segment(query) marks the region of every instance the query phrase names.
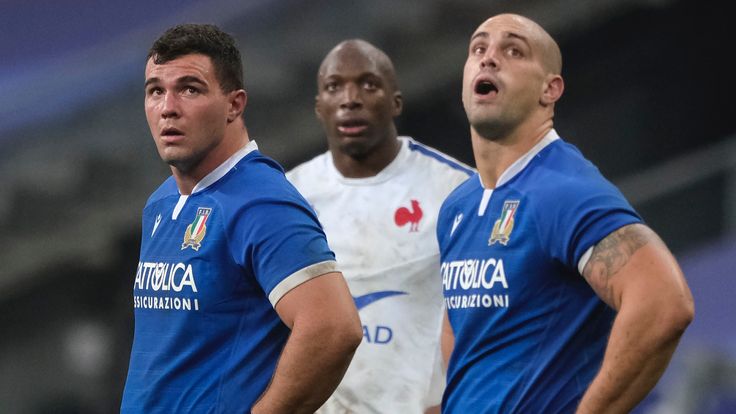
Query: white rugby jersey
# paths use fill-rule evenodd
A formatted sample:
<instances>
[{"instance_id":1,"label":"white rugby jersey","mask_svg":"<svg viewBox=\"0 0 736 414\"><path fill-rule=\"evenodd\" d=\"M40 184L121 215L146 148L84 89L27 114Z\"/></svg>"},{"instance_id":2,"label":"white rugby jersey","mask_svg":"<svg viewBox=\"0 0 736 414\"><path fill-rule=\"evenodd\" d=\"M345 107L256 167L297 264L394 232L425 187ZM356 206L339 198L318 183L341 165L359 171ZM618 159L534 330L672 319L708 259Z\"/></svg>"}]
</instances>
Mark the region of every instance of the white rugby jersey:
<instances>
[{"instance_id":1,"label":"white rugby jersey","mask_svg":"<svg viewBox=\"0 0 736 414\"><path fill-rule=\"evenodd\" d=\"M318 412L323 414L344 413L423 413L425 408L440 403L444 385L444 375L439 344L443 314L442 284L439 269L439 250L435 233L439 208L447 195L475 171L446 155L406 137L399 137L401 148L396 158L376 176L357 179L343 177L334 166L331 154L326 152L288 172L287 177L315 209L356 303L363 326L364 337L342 382L333 395Z\"/></svg>"}]
</instances>

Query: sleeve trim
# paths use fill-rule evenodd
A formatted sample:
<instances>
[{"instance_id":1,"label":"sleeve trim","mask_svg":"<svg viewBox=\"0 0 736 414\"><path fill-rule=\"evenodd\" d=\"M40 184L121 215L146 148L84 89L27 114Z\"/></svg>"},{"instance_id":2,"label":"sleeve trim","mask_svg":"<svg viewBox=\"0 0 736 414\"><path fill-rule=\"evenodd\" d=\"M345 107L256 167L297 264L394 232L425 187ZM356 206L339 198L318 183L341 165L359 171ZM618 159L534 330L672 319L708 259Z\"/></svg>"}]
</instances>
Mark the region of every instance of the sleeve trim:
<instances>
[{"instance_id":1,"label":"sleeve trim","mask_svg":"<svg viewBox=\"0 0 736 414\"><path fill-rule=\"evenodd\" d=\"M339 271L337 266L337 262L333 260L326 260L328 261L319 262L303 268L293 273L285 278L272 289L268 296L269 300L274 308L279 300L288 292L301 284L316 277L323 275L327 273Z\"/></svg>"},{"instance_id":2,"label":"sleeve trim","mask_svg":"<svg viewBox=\"0 0 736 414\"><path fill-rule=\"evenodd\" d=\"M582 274L583 276L583 271L589 260L592 255L593 250L595 246L590 246L587 250L581 257L578 263L578 270L581 276Z\"/></svg>"}]
</instances>

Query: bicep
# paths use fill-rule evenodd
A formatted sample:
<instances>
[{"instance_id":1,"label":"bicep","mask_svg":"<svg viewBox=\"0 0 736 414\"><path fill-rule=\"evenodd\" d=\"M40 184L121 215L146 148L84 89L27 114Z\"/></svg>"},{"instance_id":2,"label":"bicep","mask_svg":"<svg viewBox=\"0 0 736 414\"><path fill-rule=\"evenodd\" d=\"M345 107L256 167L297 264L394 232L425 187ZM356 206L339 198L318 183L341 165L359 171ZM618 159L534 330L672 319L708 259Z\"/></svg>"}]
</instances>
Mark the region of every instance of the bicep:
<instances>
[{"instance_id":1,"label":"bicep","mask_svg":"<svg viewBox=\"0 0 736 414\"><path fill-rule=\"evenodd\" d=\"M313 323L321 321L326 322L337 319L352 319L357 317L357 310L341 272L331 272L307 280L284 294L274 307L276 311L284 323L292 330L295 323Z\"/></svg>"},{"instance_id":2,"label":"bicep","mask_svg":"<svg viewBox=\"0 0 736 414\"><path fill-rule=\"evenodd\" d=\"M590 258L583 271L583 276L601 299L614 309L619 310L623 301L628 297L643 299L665 296L669 293L676 295L688 294L682 273L674 258L660 238L647 226L640 224L631 224L620 228L613 232L596 244Z\"/></svg>"}]
</instances>

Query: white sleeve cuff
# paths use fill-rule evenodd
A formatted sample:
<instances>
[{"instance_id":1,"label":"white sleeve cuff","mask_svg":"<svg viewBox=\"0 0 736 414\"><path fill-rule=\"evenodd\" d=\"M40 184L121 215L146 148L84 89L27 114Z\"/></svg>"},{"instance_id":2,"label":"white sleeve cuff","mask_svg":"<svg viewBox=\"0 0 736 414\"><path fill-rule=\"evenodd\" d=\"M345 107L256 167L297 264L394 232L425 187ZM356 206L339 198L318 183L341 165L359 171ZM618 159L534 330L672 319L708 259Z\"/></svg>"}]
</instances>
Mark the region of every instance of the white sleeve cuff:
<instances>
[{"instance_id":1,"label":"white sleeve cuff","mask_svg":"<svg viewBox=\"0 0 736 414\"><path fill-rule=\"evenodd\" d=\"M584 269L592 255L592 252L595 246L591 246L581 257L578 263L578 270L581 276L583 273Z\"/></svg>"},{"instance_id":2,"label":"white sleeve cuff","mask_svg":"<svg viewBox=\"0 0 736 414\"><path fill-rule=\"evenodd\" d=\"M275 307L278 301L287 293L294 288L309 280L327 273L338 271L337 264L335 260L329 260L310 265L295 272L285 278L273 288L268 297L273 307Z\"/></svg>"}]
</instances>

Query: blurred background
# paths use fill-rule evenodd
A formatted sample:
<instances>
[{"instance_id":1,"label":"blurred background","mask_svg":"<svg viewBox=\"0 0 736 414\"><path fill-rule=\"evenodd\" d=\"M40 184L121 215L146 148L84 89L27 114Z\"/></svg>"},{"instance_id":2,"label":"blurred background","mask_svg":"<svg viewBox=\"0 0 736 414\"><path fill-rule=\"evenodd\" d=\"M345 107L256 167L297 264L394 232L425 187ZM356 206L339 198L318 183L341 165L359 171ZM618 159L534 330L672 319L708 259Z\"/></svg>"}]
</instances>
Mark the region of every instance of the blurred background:
<instances>
[{"instance_id":1,"label":"blurred background","mask_svg":"<svg viewBox=\"0 0 736 414\"><path fill-rule=\"evenodd\" d=\"M327 149L313 111L316 71L323 56L340 40L359 37L375 43L393 57L406 106L398 130L473 165L467 123L460 99L462 70L470 34L489 16L509 10L538 20L559 42L563 53L566 92L557 107L556 128L563 138L577 145L623 192L678 256L696 299L696 317L659 385L637 413L736 413L736 281L731 273L736 267L736 131L734 124L736 85L730 80L731 20L725 3L688 0L540 0L518 1L486 0L322 1L290 0L173 0L110 2L83 0L4 0L0 5L0 234L0 333L0 413L109 413L118 411L132 337L132 287L138 256L141 211L148 196L170 172L159 160L143 112L143 72L148 46L169 26L182 22L215 23L236 37L242 50L249 98L245 123L263 151L289 168Z\"/></svg>"}]
</instances>

